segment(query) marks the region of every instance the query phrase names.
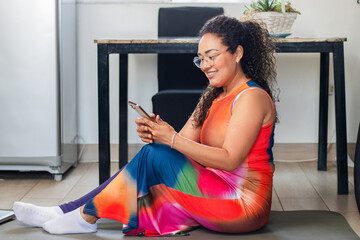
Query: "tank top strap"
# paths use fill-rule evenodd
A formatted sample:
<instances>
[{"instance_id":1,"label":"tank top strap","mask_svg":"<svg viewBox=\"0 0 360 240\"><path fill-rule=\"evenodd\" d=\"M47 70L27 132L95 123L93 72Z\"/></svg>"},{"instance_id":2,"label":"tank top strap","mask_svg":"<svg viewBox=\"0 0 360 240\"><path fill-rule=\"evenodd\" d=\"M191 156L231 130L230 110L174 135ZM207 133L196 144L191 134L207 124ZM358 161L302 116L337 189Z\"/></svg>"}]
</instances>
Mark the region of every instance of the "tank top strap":
<instances>
[{"instance_id":1,"label":"tank top strap","mask_svg":"<svg viewBox=\"0 0 360 240\"><path fill-rule=\"evenodd\" d=\"M248 87L237 94L232 104L231 109L231 113L232 111L232 109L235 103L243 93L249 90L253 90L251 89L257 90L262 92L267 95L270 101L274 112L275 112L275 106L273 101L270 95L263 89L259 87Z\"/></svg>"}]
</instances>

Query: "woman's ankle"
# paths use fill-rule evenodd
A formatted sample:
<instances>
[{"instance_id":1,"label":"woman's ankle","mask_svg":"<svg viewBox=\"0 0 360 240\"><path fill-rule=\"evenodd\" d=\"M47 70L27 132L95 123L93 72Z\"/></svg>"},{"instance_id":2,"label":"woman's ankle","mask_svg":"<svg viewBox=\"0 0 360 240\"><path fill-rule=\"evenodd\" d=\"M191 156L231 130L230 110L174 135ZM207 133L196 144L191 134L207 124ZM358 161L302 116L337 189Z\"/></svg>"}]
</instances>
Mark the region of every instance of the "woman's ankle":
<instances>
[{"instance_id":1,"label":"woman's ankle","mask_svg":"<svg viewBox=\"0 0 360 240\"><path fill-rule=\"evenodd\" d=\"M95 224L97 222L98 218L94 216L93 216L83 213L84 206L83 205L80 209L80 213L82 218L88 223L91 224Z\"/></svg>"}]
</instances>

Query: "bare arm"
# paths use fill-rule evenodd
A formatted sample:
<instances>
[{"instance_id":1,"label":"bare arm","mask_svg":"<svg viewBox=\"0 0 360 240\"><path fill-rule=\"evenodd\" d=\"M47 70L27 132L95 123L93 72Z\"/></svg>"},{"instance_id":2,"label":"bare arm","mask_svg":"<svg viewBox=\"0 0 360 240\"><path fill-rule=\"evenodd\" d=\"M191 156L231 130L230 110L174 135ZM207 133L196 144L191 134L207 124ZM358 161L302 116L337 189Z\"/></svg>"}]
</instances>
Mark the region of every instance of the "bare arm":
<instances>
[{"instance_id":1,"label":"bare arm","mask_svg":"<svg viewBox=\"0 0 360 240\"><path fill-rule=\"evenodd\" d=\"M259 91L247 91L242 95L234 105L232 115L227 132L225 137L223 146L219 148L203 145L194 140L188 138L180 134L175 137L174 146L175 149L196 161L205 166L228 171L232 171L238 167L248 154L254 143L262 126L266 123L273 121L275 115L268 97L263 93ZM173 128L164 122L157 115L155 124L145 119L144 122L148 125L149 130L152 134L155 141L169 145L171 145L172 136L175 132Z\"/></svg>"},{"instance_id":2,"label":"bare arm","mask_svg":"<svg viewBox=\"0 0 360 240\"><path fill-rule=\"evenodd\" d=\"M195 123L193 115L193 113L186 123L179 133L183 137L188 139L199 143L200 141L200 137L201 127L195 127Z\"/></svg>"}]
</instances>

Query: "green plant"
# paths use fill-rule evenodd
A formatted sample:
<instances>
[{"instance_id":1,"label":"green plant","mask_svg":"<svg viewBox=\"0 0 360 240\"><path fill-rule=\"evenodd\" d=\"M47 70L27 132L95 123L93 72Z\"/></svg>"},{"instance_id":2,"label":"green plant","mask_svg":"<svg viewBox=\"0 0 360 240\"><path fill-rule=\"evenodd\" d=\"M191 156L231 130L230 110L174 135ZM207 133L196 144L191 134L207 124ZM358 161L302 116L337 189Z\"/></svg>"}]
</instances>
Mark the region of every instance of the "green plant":
<instances>
[{"instance_id":1,"label":"green plant","mask_svg":"<svg viewBox=\"0 0 360 240\"><path fill-rule=\"evenodd\" d=\"M246 8L249 12L251 9L255 11L262 12L275 11L276 9L277 4L277 0L259 0L255 2L254 1L250 3L250 7L249 9L246 5Z\"/></svg>"},{"instance_id":2,"label":"green plant","mask_svg":"<svg viewBox=\"0 0 360 240\"><path fill-rule=\"evenodd\" d=\"M245 8L244 14L246 14L252 12L282 12L282 6L280 1L276 0L259 0L257 1L252 1L249 6L245 6L246 10ZM287 1L286 5L285 3L285 12L301 14L301 13L291 6L291 5L290 1Z\"/></svg>"},{"instance_id":3,"label":"green plant","mask_svg":"<svg viewBox=\"0 0 360 240\"><path fill-rule=\"evenodd\" d=\"M291 6L291 5L290 1L287 1L285 5L285 12L290 13L296 13L300 15L301 15L301 13ZM277 2L279 3L276 6L276 11L278 12L282 12L282 6L281 2Z\"/></svg>"}]
</instances>

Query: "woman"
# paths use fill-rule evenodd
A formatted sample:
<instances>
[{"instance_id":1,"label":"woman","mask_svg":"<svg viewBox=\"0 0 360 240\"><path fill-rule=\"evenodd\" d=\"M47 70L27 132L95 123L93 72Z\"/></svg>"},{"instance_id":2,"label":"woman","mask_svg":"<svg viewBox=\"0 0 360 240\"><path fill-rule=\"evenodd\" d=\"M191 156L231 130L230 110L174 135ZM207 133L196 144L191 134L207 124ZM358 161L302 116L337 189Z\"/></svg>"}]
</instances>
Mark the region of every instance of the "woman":
<instances>
[{"instance_id":1,"label":"woman","mask_svg":"<svg viewBox=\"0 0 360 240\"><path fill-rule=\"evenodd\" d=\"M149 236L175 234L200 225L215 231L233 233L253 231L262 227L267 222L271 206L273 168L272 159L273 132L276 115L273 99L272 87L275 81L274 60L274 46L267 31L258 24L250 21L242 23L236 19L224 16L217 16L206 23L200 32L200 39L198 47L198 57L194 57L194 62L208 77L209 83L194 112L179 134L158 116L152 115L155 122L143 118L136 120L138 134L143 142L148 143L122 170L93 192L74 202L57 207L44 208L22 203L14 203L14 210L19 220L34 226L41 226L50 233L57 234L95 232L97 218L116 219L129 226L122 231L129 235L145 235Z\"/></svg>"}]
</instances>

